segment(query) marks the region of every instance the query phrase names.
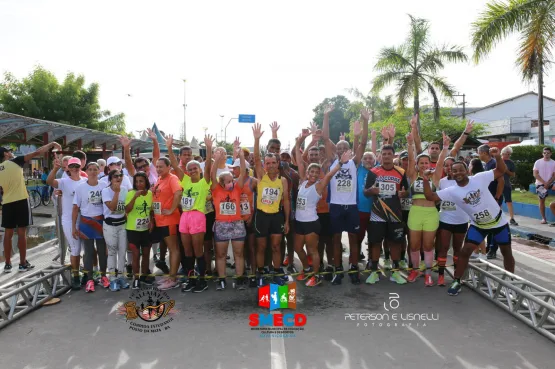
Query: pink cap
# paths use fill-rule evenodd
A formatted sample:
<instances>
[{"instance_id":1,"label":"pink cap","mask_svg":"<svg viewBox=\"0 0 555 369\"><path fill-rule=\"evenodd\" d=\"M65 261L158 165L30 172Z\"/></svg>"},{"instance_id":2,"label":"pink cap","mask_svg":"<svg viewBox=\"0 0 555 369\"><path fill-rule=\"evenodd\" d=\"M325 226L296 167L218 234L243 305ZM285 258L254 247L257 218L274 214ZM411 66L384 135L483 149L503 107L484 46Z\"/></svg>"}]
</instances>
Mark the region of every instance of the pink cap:
<instances>
[{"instance_id":1,"label":"pink cap","mask_svg":"<svg viewBox=\"0 0 555 369\"><path fill-rule=\"evenodd\" d=\"M71 158L68 162L68 166L74 164L79 164L81 167L81 160L78 158L72 157L74 158Z\"/></svg>"}]
</instances>

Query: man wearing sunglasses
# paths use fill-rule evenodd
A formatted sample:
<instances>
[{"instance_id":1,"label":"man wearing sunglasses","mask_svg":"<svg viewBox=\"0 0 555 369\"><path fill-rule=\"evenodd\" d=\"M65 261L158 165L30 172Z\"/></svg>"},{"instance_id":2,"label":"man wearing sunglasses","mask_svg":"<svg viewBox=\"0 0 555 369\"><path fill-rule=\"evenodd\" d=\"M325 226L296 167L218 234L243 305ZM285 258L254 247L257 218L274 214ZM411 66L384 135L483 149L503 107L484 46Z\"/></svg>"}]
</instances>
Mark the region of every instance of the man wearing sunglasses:
<instances>
[{"instance_id":1,"label":"man wearing sunglasses","mask_svg":"<svg viewBox=\"0 0 555 369\"><path fill-rule=\"evenodd\" d=\"M113 156L107 159L108 173L113 170L117 170L122 171L123 164L120 158ZM128 176L124 175L121 185L122 188L126 188L129 191L133 189L132 184ZM108 175L99 180L99 183L103 184L107 187L109 186Z\"/></svg>"},{"instance_id":2,"label":"man wearing sunglasses","mask_svg":"<svg viewBox=\"0 0 555 369\"><path fill-rule=\"evenodd\" d=\"M130 177L134 176L136 172L144 172L148 177L149 181L152 186L157 182L158 176L155 164L160 157L160 148L156 134L151 129L147 129L147 134L151 139L153 144L152 157L152 163L146 157L138 156L133 163L131 159L131 153L130 149L131 141L128 137L120 137L120 143L122 144L125 160L125 164Z\"/></svg>"}]
</instances>

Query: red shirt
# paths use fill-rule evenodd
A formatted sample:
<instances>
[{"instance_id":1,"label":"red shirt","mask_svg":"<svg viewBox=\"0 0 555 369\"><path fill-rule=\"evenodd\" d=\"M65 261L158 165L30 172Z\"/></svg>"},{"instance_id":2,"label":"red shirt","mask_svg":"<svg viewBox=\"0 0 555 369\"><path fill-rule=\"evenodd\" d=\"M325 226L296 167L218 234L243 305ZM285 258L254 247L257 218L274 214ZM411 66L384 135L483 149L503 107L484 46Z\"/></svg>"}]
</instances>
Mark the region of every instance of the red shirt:
<instances>
[{"instance_id":1,"label":"red shirt","mask_svg":"<svg viewBox=\"0 0 555 369\"><path fill-rule=\"evenodd\" d=\"M180 214L177 208L172 214L166 215L160 214L162 210L171 209L175 193L183 190L177 176L170 174L164 178L160 177L152 189L153 195L153 202L152 206L156 223L156 226L160 227L179 224L180 218Z\"/></svg>"},{"instance_id":2,"label":"red shirt","mask_svg":"<svg viewBox=\"0 0 555 369\"><path fill-rule=\"evenodd\" d=\"M212 198L216 214L216 221L232 222L242 220L240 202L243 189L236 184L234 185L233 190L229 191L224 189L218 184L212 191Z\"/></svg>"}]
</instances>

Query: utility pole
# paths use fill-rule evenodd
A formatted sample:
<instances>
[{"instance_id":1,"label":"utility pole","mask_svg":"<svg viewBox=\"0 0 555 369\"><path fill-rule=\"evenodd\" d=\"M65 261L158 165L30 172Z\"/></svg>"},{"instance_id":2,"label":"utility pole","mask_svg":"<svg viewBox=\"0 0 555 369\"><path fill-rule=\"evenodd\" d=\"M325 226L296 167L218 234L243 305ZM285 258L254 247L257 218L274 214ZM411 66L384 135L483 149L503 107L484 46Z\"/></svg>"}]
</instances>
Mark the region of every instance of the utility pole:
<instances>
[{"instance_id":1,"label":"utility pole","mask_svg":"<svg viewBox=\"0 0 555 369\"><path fill-rule=\"evenodd\" d=\"M464 92L461 96L461 94L452 95L458 97L462 96L463 98L462 106L463 106L462 114L462 118L465 119L466 115L466 104L465 95Z\"/></svg>"},{"instance_id":2,"label":"utility pole","mask_svg":"<svg viewBox=\"0 0 555 369\"><path fill-rule=\"evenodd\" d=\"M220 137L223 137L224 136L223 129L223 121L224 115L219 114L221 115L219 115L221 119L221 126Z\"/></svg>"},{"instance_id":3,"label":"utility pole","mask_svg":"<svg viewBox=\"0 0 555 369\"><path fill-rule=\"evenodd\" d=\"M187 141L186 132L186 106L187 108L186 101L186 79L183 79L184 85L184 101L183 105L184 109L184 113L183 132L183 140L186 141Z\"/></svg>"}]
</instances>

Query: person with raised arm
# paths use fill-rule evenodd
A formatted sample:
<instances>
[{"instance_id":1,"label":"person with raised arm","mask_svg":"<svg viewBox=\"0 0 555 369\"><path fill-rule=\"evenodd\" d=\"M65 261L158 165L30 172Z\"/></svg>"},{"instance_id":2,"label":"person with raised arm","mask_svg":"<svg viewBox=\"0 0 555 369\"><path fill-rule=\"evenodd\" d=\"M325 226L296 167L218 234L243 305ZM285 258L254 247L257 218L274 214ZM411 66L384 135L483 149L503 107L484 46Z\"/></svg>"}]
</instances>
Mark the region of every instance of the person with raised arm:
<instances>
[{"instance_id":1,"label":"person with raised arm","mask_svg":"<svg viewBox=\"0 0 555 369\"><path fill-rule=\"evenodd\" d=\"M265 285L264 255L268 237L270 238L273 266L271 274L274 283L282 285L286 283L286 278L274 274L283 274L282 259L280 247L283 235L288 233L289 229L290 205L289 189L287 180L280 175L279 168L279 154L267 153L264 158L264 168L261 163L260 152L260 139L264 133L261 129L261 125L257 123L252 128L255 141L254 146L254 158L256 174L258 180L257 193L257 209L255 214L254 225L257 239L256 266L258 270L257 277L259 286ZM283 212L279 209L283 205Z\"/></svg>"},{"instance_id":2,"label":"person with raised arm","mask_svg":"<svg viewBox=\"0 0 555 369\"><path fill-rule=\"evenodd\" d=\"M305 170L305 165L303 160L299 160L299 174L301 181L297 198L297 208L295 224L295 251L299 257L303 266L303 270L296 280L303 281L307 279L306 286L312 287L321 283L322 277L319 273L321 264L319 250L319 235L321 232L321 226L317 212L317 206L332 177L340 170L343 165L348 163L353 157L352 152L348 149L342 156L335 166L321 179L322 167L317 163L311 163ZM309 134L308 130L303 130L297 141L302 142ZM305 243L312 260L312 267L308 261L307 254L304 250ZM297 151L296 155L300 157L300 146L296 146Z\"/></svg>"},{"instance_id":3,"label":"person with raised arm","mask_svg":"<svg viewBox=\"0 0 555 369\"><path fill-rule=\"evenodd\" d=\"M364 109L361 112L362 126L358 120L354 124L354 136L362 136L360 140L361 144L357 148L354 157L346 163L342 164L342 168L333 176L330 182L330 213L333 238L335 274L332 279L332 284L336 285L341 284L343 275L341 235L344 231L348 233L350 253L350 261L349 276L353 284L360 284L360 279L358 268L358 264L360 253L358 246L358 234L360 227L359 215L357 205L357 167L360 163L368 140L368 126L370 114L370 110ZM327 156L333 163L331 167L335 166L346 151L351 150L348 141L341 140L335 146L337 154L335 159L333 144L329 140L329 116L335 107L331 106L325 108L324 115L323 130Z\"/></svg>"},{"instance_id":4,"label":"person with raised arm","mask_svg":"<svg viewBox=\"0 0 555 369\"><path fill-rule=\"evenodd\" d=\"M151 138L153 144L152 157L152 162L148 159L142 156L138 156L134 162L131 157L130 147L131 141L128 137L121 137L120 141L122 144L124 152L125 167L128 172L130 177L132 177L138 172L145 172L151 185L155 184L158 178L156 171L156 167L154 163L156 163L160 157L160 149L157 136L151 129L147 129L148 138ZM167 149L171 151L171 148Z\"/></svg>"},{"instance_id":5,"label":"person with raised arm","mask_svg":"<svg viewBox=\"0 0 555 369\"><path fill-rule=\"evenodd\" d=\"M457 185L433 192L429 183L428 174L424 173L423 182L425 198L430 201L448 201L452 202L469 216L471 224L467 232L464 245L459 256L453 282L448 290L448 295L459 295L461 288L461 279L467 267L470 255L487 236L491 235L499 246L504 259L504 268L513 274L515 263L511 247L511 236L508 222L497 202L493 196L487 189L488 185L505 174L506 166L499 153L499 148L491 147L489 153L497 159L497 165L495 169L483 172L470 177L465 163L461 162L452 163L451 171Z\"/></svg>"}]
</instances>

